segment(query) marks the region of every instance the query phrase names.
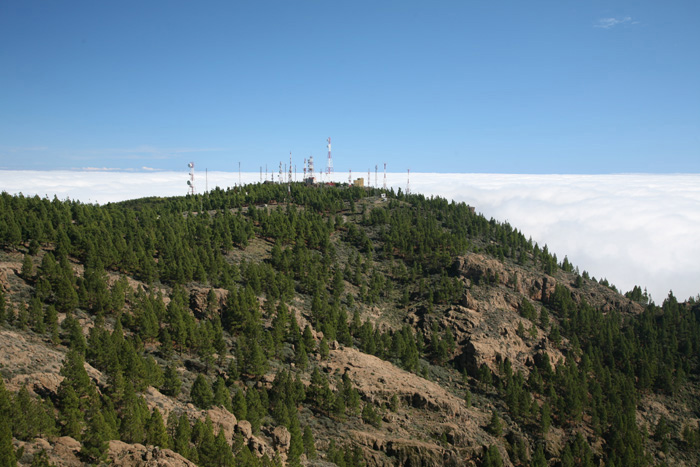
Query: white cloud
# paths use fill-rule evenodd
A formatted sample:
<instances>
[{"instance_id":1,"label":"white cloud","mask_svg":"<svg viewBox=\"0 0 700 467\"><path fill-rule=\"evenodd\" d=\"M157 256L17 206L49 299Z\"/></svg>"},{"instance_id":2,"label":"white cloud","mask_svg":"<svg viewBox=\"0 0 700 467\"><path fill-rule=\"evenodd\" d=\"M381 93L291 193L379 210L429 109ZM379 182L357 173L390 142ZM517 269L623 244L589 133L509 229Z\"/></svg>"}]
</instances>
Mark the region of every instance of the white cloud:
<instances>
[{"instance_id":1,"label":"white cloud","mask_svg":"<svg viewBox=\"0 0 700 467\"><path fill-rule=\"evenodd\" d=\"M545 242L561 261L566 254L573 263L597 278L605 277L624 292L636 285L646 286L656 302L660 303L671 288L681 300L700 293L700 219L700 175L515 175L493 174L439 174L411 173L411 191L466 202L489 218L506 221L542 246ZM187 194L188 172L150 172L0 171L0 189L12 193L76 199L86 202L104 203L147 196L170 196ZM200 171L195 176L198 191L217 186L228 187L238 183L238 173L209 171L207 179ZM406 190L406 174L389 173L387 179L388 185ZM259 173L242 173L242 183L259 182ZM347 182L347 176L335 173L334 180Z\"/></svg>"},{"instance_id":2,"label":"white cloud","mask_svg":"<svg viewBox=\"0 0 700 467\"><path fill-rule=\"evenodd\" d=\"M601 18L595 23L594 27L598 28L609 29L621 24L636 24L636 22L633 22L631 17L627 16L626 17L618 18L611 17L607 18Z\"/></svg>"}]
</instances>

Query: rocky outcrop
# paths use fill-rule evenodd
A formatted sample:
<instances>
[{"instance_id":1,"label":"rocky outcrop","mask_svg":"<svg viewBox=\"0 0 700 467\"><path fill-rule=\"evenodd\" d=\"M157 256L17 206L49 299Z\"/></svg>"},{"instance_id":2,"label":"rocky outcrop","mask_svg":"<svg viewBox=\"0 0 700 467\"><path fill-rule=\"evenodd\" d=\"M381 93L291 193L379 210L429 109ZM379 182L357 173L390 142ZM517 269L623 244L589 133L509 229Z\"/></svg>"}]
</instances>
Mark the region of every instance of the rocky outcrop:
<instances>
[{"instance_id":1,"label":"rocky outcrop","mask_svg":"<svg viewBox=\"0 0 700 467\"><path fill-rule=\"evenodd\" d=\"M121 441L112 440L109 444L108 459L115 465L126 467L196 467L196 465L179 454L167 449L163 449L153 446L146 446L139 444L128 444Z\"/></svg>"},{"instance_id":2,"label":"rocky outcrop","mask_svg":"<svg viewBox=\"0 0 700 467\"><path fill-rule=\"evenodd\" d=\"M346 371L355 384L358 391L363 398L377 404L387 403L394 393L411 405L439 412L447 417L454 418L464 414L464 402L448 392L441 386L397 367L391 363L361 352L352 348L343 348L336 350L332 350L328 361L321 363L326 367L328 372L341 374Z\"/></svg>"},{"instance_id":3,"label":"rocky outcrop","mask_svg":"<svg viewBox=\"0 0 700 467\"><path fill-rule=\"evenodd\" d=\"M15 442L15 448L23 447L23 456L17 460L20 466L30 466L36 454L37 455L42 451L46 452L49 462L59 467L82 467L84 464L79 457L81 446L78 441L70 437L58 437L51 443L45 439L41 438L36 439L30 442Z\"/></svg>"}]
</instances>

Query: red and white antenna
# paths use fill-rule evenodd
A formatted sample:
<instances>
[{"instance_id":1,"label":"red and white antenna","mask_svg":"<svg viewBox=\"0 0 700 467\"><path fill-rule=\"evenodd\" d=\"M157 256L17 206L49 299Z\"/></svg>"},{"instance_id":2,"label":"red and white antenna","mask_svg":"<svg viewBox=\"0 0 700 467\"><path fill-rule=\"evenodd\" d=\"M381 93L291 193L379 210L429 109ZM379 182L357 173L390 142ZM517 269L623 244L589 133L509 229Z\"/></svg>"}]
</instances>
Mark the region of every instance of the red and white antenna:
<instances>
[{"instance_id":1,"label":"red and white antenna","mask_svg":"<svg viewBox=\"0 0 700 467\"><path fill-rule=\"evenodd\" d=\"M307 160L308 159L304 158L303 169L303 181L305 182L307 178Z\"/></svg>"},{"instance_id":2,"label":"red and white antenna","mask_svg":"<svg viewBox=\"0 0 700 467\"><path fill-rule=\"evenodd\" d=\"M349 186L352 185L352 169L349 169L349 173L348 184Z\"/></svg>"},{"instance_id":3,"label":"red and white antenna","mask_svg":"<svg viewBox=\"0 0 700 467\"><path fill-rule=\"evenodd\" d=\"M387 185L386 168L386 161L384 164L384 172L383 185L383 189L385 190L387 189Z\"/></svg>"},{"instance_id":4,"label":"red and white antenna","mask_svg":"<svg viewBox=\"0 0 700 467\"><path fill-rule=\"evenodd\" d=\"M188 193L192 195L196 194L195 193L195 189L194 180L195 180L194 173L194 163L189 161L188 166L190 170L189 173L189 180L187 181L188 189Z\"/></svg>"},{"instance_id":5,"label":"red and white antenna","mask_svg":"<svg viewBox=\"0 0 700 467\"><path fill-rule=\"evenodd\" d=\"M330 175L333 173L333 163L331 153L331 137L328 137L327 142L328 153L327 174Z\"/></svg>"},{"instance_id":6,"label":"red and white antenna","mask_svg":"<svg viewBox=\"0 0 700 467\"><path fill-rule=\"evenodd\" d=\"M310 156L308 160L308 175L311 180L312 184L313 183L315 182L314 177L314 173L313 156Z\"/></svg>"},{"instance_id":7,"label":"red and white antenna","mask_svg":"<svg viewBox=\"0 0 700 467\"><path fill-rule=\"evenodd\" d=\"M377 180L378 165L376 163L375 165L375 179L374 188L376 189L378 187Z\"/></svg>"}]
</instances>

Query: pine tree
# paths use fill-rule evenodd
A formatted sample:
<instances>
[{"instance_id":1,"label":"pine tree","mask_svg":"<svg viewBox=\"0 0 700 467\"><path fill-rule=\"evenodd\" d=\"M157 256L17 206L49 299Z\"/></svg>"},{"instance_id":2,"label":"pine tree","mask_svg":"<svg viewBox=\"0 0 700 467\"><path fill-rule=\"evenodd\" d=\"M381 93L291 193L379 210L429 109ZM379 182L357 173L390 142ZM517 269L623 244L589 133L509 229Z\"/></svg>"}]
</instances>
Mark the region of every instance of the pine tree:
<instances>
[{"instance_id":1,"label":"pine tree","mask_svg":"<svg viewBox=\"0 0 700 467\"><path fill-rule=\"evenodd\" d=\"M305 426L303 433L303 438L304 450L308 459L315 459L317 454L316 452L314 436L309 426Z\"/></svg>"},{"instance_id":2,"label":"pine tree","mask_svg":"<svg viewBox=\"0 0 700 467\"><path fill-rule=\"evenodd\" d=\"M93 462L98 463L106 460L106 456L108 449L109 434L110 430L100 410L93 410L88 422L81 451L81 453Z\"/></svg>"},{"instance_id":3,"label":"pine tree","mask_svg":"<svg viewBox=\"0 0 700 467\"><path fill-rule=\"evenodd\" d=\"M191 426L186 414L182 413L179 418L176 430L175 431L173 447L175 451L187 458L189 458L191 449L190 445L191 431Z\"/></svg>"},{"instance_id":4,"label":"pine tree","mask_svg":"<svg viewBox=\"0 0 700 467\"><path fill-rule=\"evenodd\" d=\"M32 279L34 274L34 267L32 259L29 254L25 254L23 259L21 271L21 275L24 279L28 281Z\"/></svg>"},{"instance_id":5,"label":"pine tree","mask_svg":"<svg viewBox=\"0 0 700 467\"><path fill-rule=\"evenodd\" d=\"M190 393L190 397L195 405L196 406L202 409L207 409L211 407L214 396L210 384L202 374L198 374L192 386Z\"/></svg>"},{"instance_id":6,"label":"pine tree","mask_svg":"<svg viewBox=\"0 0 700 467\"><path fill-rule=\"evenodd\" d=\"M179 395L182 384L177 371L173 365L169 364L166 368L164 372L163 379L163 384L161 387L161 392L166 395L173 397L177 397Z\"/></svg>"},{"instance_id":7,"label":"pine tree","mask_svg":"<svg viewBox=\"0 0 700 467\"><path fill-rule=\"evenodd\" d=\"M503 467L503 461L499 451L496 445L491 445L486 451L484 455L484 459L482 465L484 467Z\"/></svg>"},{"instance_id":8,"label":"pine tree","mask_svg":"<svg viewBox=\"0 0 700 467\"><path fill-rule=\"evenodd\" d=\"M80 402L76 393L71 385L59 386L60 411L59 417L62 427L62 435L69 436L79 440L83 428L84 420L83 413L80 408Z\"/></svg>"},{"instance_id":9,"label":"pine tree","mask_svg":"<svg viewBox=\"0 0 700 467\"><path fill-rule=\"evenodd\" d=\"M247 404L245 395L241 389L237 388L234 394L232 402L233 410L233 414L240 420L247 419Z\"/></svg>"},{"instance_id":10,"label":"pine tree","mask_svg":"<svg viewBox=\"0 0 700 467\"><path fill-rule=\"evenodd\" d=\"M15 452L12 442L12 435L9 418L5 417L0 417L0 467L17 467L17 462Z\"/></svg>"},{"instance_id":11,"label":"pine tree","mask_svg":"<svg viewBox=\"0 0 700 467\"><path fill-rule=\"evenodd\" d=\"M303 438L298 419L295 413L290 416L290 426L289 430L290 434L290 445L288 453L288 461L289 465L294 466L300 465L299 460L301 455L304 451L304 445Z\"/></svg>"},{"instance_id":12,"label":"pine tree","mask_svg":"<svg viewBox=\"0 0 700 467\"><path fill-rule=\"evenodd\" d=\"M499 437L502 433L502 423L496 411L492 409L492 414L489 423L486 428L487 431L494 436Z\"/></svg>"},{"instance_id":13,"label":"pine tree","mask_svg":"<svg viewBox=\"0 0 700 467\"><path fill-rule=\"evenodd\" d=\"M231 394L223 378L220 375L215 382L213 388L214 395L213 402L214 406L222 406L230 412L233 410L232 405L232 401Z\"/></svg>"},{"instance_id":14,"label":"pine tree","mask_svg":"<svg viewBox=\"0 0 700 467\"><path fill-rule=\"evenodd\" d=\"M146 424L146 444L157 446L164 448L169 448L169 440L165 426L159 409L155 407L152 412L151 415Z\"/></svg>"},{"instance_id":15,"label":"pine tree","mask_svg":"<svg viewBox=\"0 0 700 467\"><path fill-rule=\"evenodd\" d=\"M246 397L247 415L246 420L250 421L253 432L256 433L259 431L263 416L265 412L262 406L260 396L257 390L253 388L249 388L246 393Z\"/></svg>"}]
</instances>

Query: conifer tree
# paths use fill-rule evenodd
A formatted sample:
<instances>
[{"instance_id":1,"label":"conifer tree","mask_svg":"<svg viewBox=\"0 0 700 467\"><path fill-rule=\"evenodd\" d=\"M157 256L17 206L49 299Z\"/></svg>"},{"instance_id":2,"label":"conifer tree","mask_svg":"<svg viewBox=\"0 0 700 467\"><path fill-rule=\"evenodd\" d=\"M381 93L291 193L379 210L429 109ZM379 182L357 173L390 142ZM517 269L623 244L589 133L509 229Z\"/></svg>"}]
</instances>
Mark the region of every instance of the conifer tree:
<instances>
[{"instance_id":1,"label":"conifer tree","mask_svg":"<svg viewBox=\"0 0 700 467\"><path fill-rule=\"evenodd\" d=\"M300 465L299 463L299 459L304 450L304 446L303 437L298 418L295 413L290 416L290 425L289 429L290 435L290 445L288 453L288 461L289 465L294 466Z\"/></svg>"},{"instance_id":2,"label":"conifer tree","mask_svg":"<svg viewBox=\"0 0 700 467\"><path fill-rule=\"evenodd\" d=\"M249 388L246 393L246 399L247 415L246 420L250 421L253 432L256 433L259 431L264 411L258 391L253 388Z\"/></svg>"},{"instance_id":3,"label":"conifer tree","mask_svg":"<svg viewBox=\"0 0 700 467\"><path fill-rule=\"evenodd\" d=\"M85 455L89 460L96 463L100 463L106 460L106 456L108 449L108 445L110 429L107 424L100 410L96 408L92 413L88 420L82 447L81 454Z\"/></svg>"},{"instance_id":4,"label":"conifer tree","mask_svg":"<svg viewBox=\"0 0 700 467\"><path fill-rule=\"evenodd\" d=\"M17 462L14 447L12 441L12 434L10 425L10 421L8 417L0 417L0 467L17 467Z\"/></svg>"},{"instance_id":5,"label":"conifer tree","mask_svg":"<svg viewBox=\"0 0 700 467\"><path fill-rule=\"evenodd\" d=\"M192 386L190 393L190 397L193 403L198 407L202 409L206 409L210 408L214 397L210 384L202 374L198 374Z\"/></svg>"},{"instance_id":6,"label":"conifer tree","mask_svg":"<svg viewBox=\"0 0 700 467\"><path fill-rule=\"evenodd\" d=\"M186 414L184 412L180 415L175 432L173 446L175 451L187 458L189 458L191 449L190 445L191 431L191 426Z\"/></svg>"},{"instance_id":7,"label":"conifer tree","mask_svg":"<svg viewBox=\"0 0 700 467\"><path fill-rule=\"evenodd\" d=\"M179 395L182 384L177 371L171 362L166 368L164 372L163 379L163 384L160 389L163 394L173 397L177 397Z\"/></svg>"},{"instance_id":8,"label":"conifer tree","mask_svg":"<svg viewBox=\"0 0 700 467\"><path fill-rule=\"evenodd\" d=\"M216 406L222 406L230 412L233 410L232 405L232 400L230 392L223 378L220 375L215 382L213 388L214 397L213 400L213 404Z\"/></svg>"},{"instance_id":9,"label":"conifer tree","mask_svg":"<svg viewBox=\"0 0 700 467\"><path fill-rule=\"evenodd\" d=\"M169 440L165 426L160 412L157 406L152 411L151 415L146 424L146 443L150 445L158 446L162 448L169 448Z\"/></svg>"},{"instance_id":10,"label":"conifer tree","mask_svg":"<svg viewBox=\"0 0 700 467\"><path fill-rule=\"evenodd\" d=\"M488 425L487 426L487 431L493 435L497 437L501 436L502 432L502 423L500 418L495 410L492 410L492 414Z\"/></svg>"},{"instance_id":11,"label":"conifer tree","mask_svg":"<svg viewBox=\"0 0 700 467\"><path fill-rule=\"evenodd\" d=\"M238 420L247 419L247 407L246 396L240 388L237 388L235 391L232 402L233 409L233 413Z\"/></svg>"},{"instance_id":12,"label":"conifer tree","mask_svg":"<svg viewBox=\"0 0 700 467\"><path fill-rule=\"evenodd\" d=\"M315 459L317 455L314 437L312 431L309 426L305 426L303 433L303 438L304 450L308 459Z\"/></svg>"}]
</instances>

